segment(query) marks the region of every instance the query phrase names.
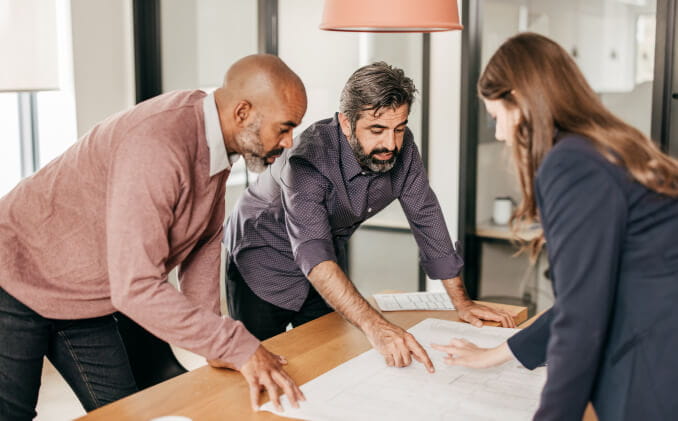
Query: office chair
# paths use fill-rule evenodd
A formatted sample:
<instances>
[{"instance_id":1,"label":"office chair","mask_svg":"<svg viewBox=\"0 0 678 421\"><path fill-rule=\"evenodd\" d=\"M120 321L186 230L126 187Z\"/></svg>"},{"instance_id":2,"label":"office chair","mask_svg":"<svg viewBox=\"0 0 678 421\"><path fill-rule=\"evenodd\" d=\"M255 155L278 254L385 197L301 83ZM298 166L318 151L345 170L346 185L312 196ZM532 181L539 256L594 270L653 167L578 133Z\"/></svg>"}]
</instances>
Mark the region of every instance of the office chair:
<instances>
[{"instance_id":1,"label":"office chair","mask_svg":"<svg viewBox=\"0 0 678 421\"><path fill-rule=\"evenodd\" d=\"M118 327L124 343L130 363L139 391L184 373L188 371L178 362L169 345L169 344L154 336L128 317L120 313L115 313L118 321Z\"/></svg>"}]
</instances>

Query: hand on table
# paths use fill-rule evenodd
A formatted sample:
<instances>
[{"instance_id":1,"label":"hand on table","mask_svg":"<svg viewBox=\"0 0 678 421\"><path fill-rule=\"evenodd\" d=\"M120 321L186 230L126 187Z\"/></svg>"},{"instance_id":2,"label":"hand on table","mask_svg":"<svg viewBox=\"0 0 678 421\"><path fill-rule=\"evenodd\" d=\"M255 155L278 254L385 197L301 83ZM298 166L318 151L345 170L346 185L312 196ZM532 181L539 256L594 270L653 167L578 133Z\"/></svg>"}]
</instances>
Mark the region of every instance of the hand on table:
<instances>
[{"instance_id":1,"label":"hand on table","mask_svg":"<svg viewBox=\"0 0 678 421\"><path fill-rule=\"evenodd\" d=\"M257 411L259 404L259 396L261 391L265 389L274 405L278 411L283 411L280 401L280 397L281 391L285 394L293 407L298 408L298 401L306 401L305 397L303 393L289 375L284 371L283 366L287 364L287 360L282 356L277 355L270 352L260 345L255 352L239 370L249 385L250 398L253 410ZM226 363L216 360L212 360L207 362L214 367L219 367L234 368L232 364Z\"/></svg>"},{"instance_id":2,"label":"hand on table","mask_svg":"<svg viewBox=\"0 0 678 421\"><path fill-rule=\"evenodd\" d=\"M448 345L430 344L434 349L445 352L449 354L444 358L444 362L449 365L461 366L473 368L486 368L499 365L511 359L513 356L506 342L494 348L481 348L465 339L461 338L453 338Z\"/></svg>"},{"instance_id":3,"label":"hand on table","mask_svg":"<svg viewBox=\"0 0 678 421\"><path fill-rule=\"evenodd\" d=\"M468 301L463 304L455 304L458 315L460 319L469 323L477 327L482 327L483 323L482 320L493 321L499 322L502 327L515 328L515 323L511 315L507 312L503 310L491 308L482 304L478 304L472 301Z\"/></svg>"},{"instance_id":4,"label":"hand on table","mask_svg":"<svg viewBox=\"0 0 678 421\"><path fill-rule=\"evenodd\" d=\"M399 327L384 321L365 333L375 349L383 355L388 366L403 367L409 366L413 358L424 365L429 372L433 373L435 370L431 361L428 355L424 349L416 340L413 335Z\"/></svg>"}]
</instances>

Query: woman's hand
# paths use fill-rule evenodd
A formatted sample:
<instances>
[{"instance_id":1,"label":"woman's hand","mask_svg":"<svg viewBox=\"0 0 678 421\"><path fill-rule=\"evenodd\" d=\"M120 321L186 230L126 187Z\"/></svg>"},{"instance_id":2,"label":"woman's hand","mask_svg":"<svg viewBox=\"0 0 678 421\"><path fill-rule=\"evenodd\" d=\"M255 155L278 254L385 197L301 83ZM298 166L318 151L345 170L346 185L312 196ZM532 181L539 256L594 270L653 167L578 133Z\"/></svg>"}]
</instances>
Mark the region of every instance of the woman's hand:
<instances>
[{"instance_id":1,"label":"woman's hand","mask_svg":"<svg viewBox=\"0 0 678 421\"><path fill-rule=\"evenodd\" d=\"M474 368L486 368L496 366L504 363L512 359L513 355L508 346L507 342L504 342L500 345L494 348L481 348L465 339L461 338L453 338L448 345L430 344L435 350L446 352L448 355L444 358L444 362L449 365L463 366Z\"/></svg>"}]
</instances>

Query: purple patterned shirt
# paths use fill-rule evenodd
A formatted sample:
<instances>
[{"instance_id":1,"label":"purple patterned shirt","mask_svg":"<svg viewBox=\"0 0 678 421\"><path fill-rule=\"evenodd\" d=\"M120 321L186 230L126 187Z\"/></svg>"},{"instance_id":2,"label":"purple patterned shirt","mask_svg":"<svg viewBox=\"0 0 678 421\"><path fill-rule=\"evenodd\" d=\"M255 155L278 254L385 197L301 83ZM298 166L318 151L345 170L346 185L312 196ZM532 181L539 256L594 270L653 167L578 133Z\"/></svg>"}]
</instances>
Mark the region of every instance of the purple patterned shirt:
<instances>
[{"instance_id":1,"label":"purple patterned shirt","mask_svg":"<svg viewBox=\"0 0 678 421\"><path fill-rule=\"evenodd\" d=\"M374 173L362 168L355 157L336 117L316 122L296 138L294 147L288 150L245 191L225 225L224 242L230 257L230 263L235 265L252 291L262 299L283 308L298 311L306 298L310 285L306 277L316 265L324 261L341 261L347 241L360 224L398 198L420 249L420 264L431 279L446 279L458 276L464 262L454 249L437 199L431 188L411 131L406 131L401 152L393 168L386 173Z\"/></svg>"}]
</instances>

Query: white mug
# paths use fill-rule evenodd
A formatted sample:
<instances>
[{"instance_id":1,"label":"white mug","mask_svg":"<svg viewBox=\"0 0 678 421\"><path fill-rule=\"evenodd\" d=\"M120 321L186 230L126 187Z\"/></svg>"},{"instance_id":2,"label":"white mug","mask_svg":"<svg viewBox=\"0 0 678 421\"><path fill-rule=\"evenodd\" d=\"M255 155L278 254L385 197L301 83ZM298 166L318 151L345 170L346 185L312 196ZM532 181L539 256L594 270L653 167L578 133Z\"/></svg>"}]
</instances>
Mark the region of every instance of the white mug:
<instances>
[{"instance_id":1,"label":"white mug","mask_svg":"<svg viewBox=\"0 0 678 421\"><path fill-rule=\"evenodd\" d=\"M504 225L508 224L512 215L513 211L513 200L509 197L497 197L494 199L493 210L493 214L492 218L494 223L498 225Z\"/></svg>"}]
</instances>

